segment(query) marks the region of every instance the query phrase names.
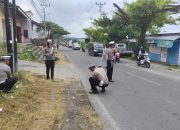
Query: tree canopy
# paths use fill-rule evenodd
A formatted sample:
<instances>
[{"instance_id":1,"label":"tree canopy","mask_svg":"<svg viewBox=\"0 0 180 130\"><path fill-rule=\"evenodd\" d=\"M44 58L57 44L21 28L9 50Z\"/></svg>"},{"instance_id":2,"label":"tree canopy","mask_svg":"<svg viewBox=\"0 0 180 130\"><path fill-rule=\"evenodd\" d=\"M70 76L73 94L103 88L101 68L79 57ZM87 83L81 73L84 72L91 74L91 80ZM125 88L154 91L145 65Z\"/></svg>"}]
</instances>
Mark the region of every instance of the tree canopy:
<instances>
[{"instance_id":1,"label":"tree canopy","mask_svg":"<svg viewBox=\"0 0 180 130\"><path fill-rule=\"evenodd\" d=\"M178 5L172 0L135 0L134 2L130 3L125 3L125 4L124 8L120 8L117 4L114 3L114 5L117 10L113 15L112 18L108 18L106 14L103 14L101 18L95 19L92 23L93 27L88 28L84 29L85 33L94 40L97 41L95 40L103 41L103 39L110 40L108 41L113 40L117 42L121 40L126 38L127 34L129 38L136 38L139 44L143 45L146 43L145 38L146 34L159 33L161 28L166 24L178 24L178 18L176 18L172 17L172 14L176 14L179 13L180 9L180 5ZM108 33L108 38L104 37L104 33Z\"/></svg>"},{"instance_id":2,"label":"tree canopy","mask_svg":"<svg viewBox=\"0 0 180 130\"><path fill-rule=\"evenodd\" d=\"M48 38L53 39L58 39L63 35L71 34L67 31L62 27L61 27L57 24L53 22L49 21L45 22L47 23L42 22L40 23L41 25L42 26L37 28L37 32L43 30L45 30L45 28L44 24L46 24L46 29L48 34Z\"/></svg>"},{"instance_id":3,"label":"tree canopy","mask_svg":"<svg viewBox=\"0 0 180 130\"><path fill-rule=\"evenodd\" d=\"M145 39L146 34L147 32L152 33L157 32L161 29L160 28L164 26L164 24L176 24L177 19L172 17L171 14L174 14L179 13L180 7L179 5L175 5L175 2L172 0L137 0L129 4L127 3L125 3L125 5L124 9L122 9L116 4L113 5L118 9L118 13L120 17L125 19L127 24L130 25L134 25L135 29L139 34L137 38L139 43L142 45L146 42Z\"/></svg>"}]
</instances>

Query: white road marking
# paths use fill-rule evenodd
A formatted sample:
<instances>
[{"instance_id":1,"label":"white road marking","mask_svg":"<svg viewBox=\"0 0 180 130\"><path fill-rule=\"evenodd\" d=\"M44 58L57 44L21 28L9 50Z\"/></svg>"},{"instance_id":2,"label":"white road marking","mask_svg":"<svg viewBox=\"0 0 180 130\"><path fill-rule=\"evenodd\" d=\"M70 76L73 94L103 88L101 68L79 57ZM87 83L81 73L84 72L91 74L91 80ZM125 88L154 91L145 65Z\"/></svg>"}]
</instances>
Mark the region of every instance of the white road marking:
<instances>
[{"instance_id":1,"label":"white road marking","mask_svg":"<svg viewBox=\"0 0 180 130\"><path fill-rule=\"evenodd\" d=\"M125 72L128 74L132 76L145 81L156 85L160 86L161 84L150 80L136 75L132 73L128 72Z\"/></svg>"},{"instance_id":2,"label":"white road marking","mask_svg":"<svg viewBox=\"0 0 180 130\"><path fill-rule=\"evenodd\" d=\"M106 120L107 118L110 124L112 128L113 126L113 130L121 130L110 114L107 110L103 103L101 102L99 98L95 97L96 99L97 104L98 103L101 110L104 114L106 116Z\"/></svg>"}]
</instances>

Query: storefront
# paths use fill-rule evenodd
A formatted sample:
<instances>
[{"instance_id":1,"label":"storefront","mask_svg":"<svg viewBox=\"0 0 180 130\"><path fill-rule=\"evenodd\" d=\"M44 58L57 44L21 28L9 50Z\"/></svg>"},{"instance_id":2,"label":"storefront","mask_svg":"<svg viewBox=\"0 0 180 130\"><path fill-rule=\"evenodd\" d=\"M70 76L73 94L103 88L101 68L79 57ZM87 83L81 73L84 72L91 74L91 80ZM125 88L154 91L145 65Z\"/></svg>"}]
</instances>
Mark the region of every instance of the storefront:
<instances>
[{"instance_id":1,"label":"storefront","mask_svg":"<svg viewBox=\"0 0 180 130\"><path fill-rule=\"evenodd\" d=\"M150 36L146 38L148 43L150 44L149 49L149 53L151 61L162 62L175 65L180 65L180 34L174 35L168 34L170 35L163 36L165 35L157 36Z\"/></svg>"}]
</instances>

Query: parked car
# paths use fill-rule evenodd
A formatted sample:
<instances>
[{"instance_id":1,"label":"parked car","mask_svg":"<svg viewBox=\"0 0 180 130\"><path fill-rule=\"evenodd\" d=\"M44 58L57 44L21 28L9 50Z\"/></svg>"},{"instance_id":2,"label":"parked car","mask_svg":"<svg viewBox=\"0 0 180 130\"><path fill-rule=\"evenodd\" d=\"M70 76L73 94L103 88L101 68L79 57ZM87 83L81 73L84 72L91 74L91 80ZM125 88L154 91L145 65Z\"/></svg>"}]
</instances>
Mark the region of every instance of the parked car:
<instances>
[{"instance_id":1,"label":"parked car","mask_svg":"<svg viewBox=\"0 0 180 130\"><path fill-rule=\"evenodd\" d=\"M89 45L88 54L93 56L98 55L102 55L103 53L103 48L104 48L102 43L96 42L93 42L89 43Z\"/></svg>"},{"instance_id":2,"label":"parked car","mask_svg":"<svg viewBox=\"0 0 180 130\"><path fill-rule=\"evenodd\" d=\"M80 50L80 45L76 42L77 43L73 43L72 48L74 50Z\"/></svg>"}]
</instances>

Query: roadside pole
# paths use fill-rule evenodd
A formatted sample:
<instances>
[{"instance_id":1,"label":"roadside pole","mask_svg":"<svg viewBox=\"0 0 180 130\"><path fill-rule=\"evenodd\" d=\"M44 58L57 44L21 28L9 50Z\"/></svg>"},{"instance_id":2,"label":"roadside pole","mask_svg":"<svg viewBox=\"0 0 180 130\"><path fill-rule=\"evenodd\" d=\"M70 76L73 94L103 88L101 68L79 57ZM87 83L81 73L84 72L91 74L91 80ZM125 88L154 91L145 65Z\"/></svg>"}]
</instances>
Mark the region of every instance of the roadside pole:
<instances>
[{"instance_id":1,"label":"roadside pole","mask_svg":"<svg viewBox=\"0 0 180 130\"><path fill-rule=\"evenodd\" d=\"M17 56L17 36L16 21L16 4L15 0L13 0L12 15L13 13L13 34L14 38L13 36L14 46L14 70L16 73L18 68L17 67L18 63Z\"/></svg>"},{"instance_id":2,"label":"roadside pole","mask_svg":"<svg viewBox=\"0 0 180 130\"><path fill-rule=\"evenodd\" d=\"M6 37L7 47L7 51L8 55L10 55L11 56L10 61L10 66L12 74L13 72L13 60L12 45L12 40L11 29L10 24L9 9L9 0L4 0L4 10L5 18L6 32Z\"/></svg>"}]
</instances>

